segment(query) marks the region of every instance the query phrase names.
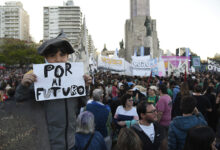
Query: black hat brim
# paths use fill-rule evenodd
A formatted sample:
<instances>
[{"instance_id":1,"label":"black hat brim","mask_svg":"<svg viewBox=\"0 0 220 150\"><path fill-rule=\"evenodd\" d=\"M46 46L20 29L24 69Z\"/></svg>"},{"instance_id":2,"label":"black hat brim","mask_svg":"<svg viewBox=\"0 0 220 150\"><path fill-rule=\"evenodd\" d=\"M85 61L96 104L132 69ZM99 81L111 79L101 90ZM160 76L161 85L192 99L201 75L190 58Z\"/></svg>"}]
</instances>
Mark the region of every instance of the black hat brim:
<instances>
[{"instance_id":1,"label":"black hat brim","mask_svg":"<svg viewBox=\"0 0 220 150\"><path fill-rule=\"evenodd\" d=\"M70 43L66 40L61 39L57 38L53 39L52 39L45 42L38 48L38 53L43 56L44 56L44 53L49 50L51 50L50 48L51 46L60 47L64 47L69 55L70 54L71 54L75 52Z\"/></svg>"}]
</instances>

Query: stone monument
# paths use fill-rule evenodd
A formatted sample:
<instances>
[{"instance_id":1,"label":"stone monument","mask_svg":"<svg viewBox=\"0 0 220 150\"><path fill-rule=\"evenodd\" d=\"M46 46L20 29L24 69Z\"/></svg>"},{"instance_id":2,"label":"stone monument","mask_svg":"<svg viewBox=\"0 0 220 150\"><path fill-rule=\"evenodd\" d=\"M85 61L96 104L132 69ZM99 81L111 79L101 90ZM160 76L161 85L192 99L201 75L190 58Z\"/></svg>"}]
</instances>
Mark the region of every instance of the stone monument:
<instances>
[{"instance_id":1,"label":"stone monument","mask_svg":"<svg viewBox=\"0 0 220 150\"><path fill-rule=\"evenodd\" d=\"M121 54L122 57L123 55L125 59L130 62L131 60L131 56L133 56L135 49L139 50L137 52L139 53L141 47L143 46L145 55L146 55L150 54L152 58L158 57L160 55L159 42L157 35L156 26L156 20L151 19L150 14L150 0L130 0L130 7L131 11L130 18L129 20L126 20L125 29L125 50L123 54Z\"/></svg>"},{"instance_id":2,"label":"stone monument","mask_svg":"<svg viewBox=\"0 0 220 150\"><path fill-rule=\"evenodd\" d=\"M119 42L120 47L119 52L119 57L124 58L125 58L125 51L123 38L121 42Z\"/></svg>"}]
</instances>

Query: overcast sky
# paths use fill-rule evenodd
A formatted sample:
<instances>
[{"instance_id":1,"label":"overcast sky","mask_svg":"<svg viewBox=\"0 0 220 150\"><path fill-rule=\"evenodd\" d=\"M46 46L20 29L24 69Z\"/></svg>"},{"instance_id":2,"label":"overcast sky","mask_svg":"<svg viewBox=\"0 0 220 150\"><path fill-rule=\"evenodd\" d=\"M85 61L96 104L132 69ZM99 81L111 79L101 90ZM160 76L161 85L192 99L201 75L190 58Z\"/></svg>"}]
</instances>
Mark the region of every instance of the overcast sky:
<instances>
[{"instance_id":1,"label":"overcast sky","mask_svg":"<svg viewBox=\"0 0 220 150\"><path fill-rule=\"evenodd\" d=\"M220 0L150 0L150 7L151 17L157 21L157 30L160 43L160 48L164 50L168 49L173 53L177 47L188 47L199 55L204 59L207 57L213 57L216 52L220 53ZM86 21L89 32L92 36L96 48L101 51L106 43L108 50L114 50L119 47L119 43L125 36L124 28L126 19L130 19L130 0L74 0L75 5L80 6L83 14L86 17ZM31 35L35 40L37 42L43 38L43 6L63 6L63 0L20 0L23 4L24 8L30 16L30 31ZM3 5L7 0L0 0L0 5Z\"/></svg>"}]
</instances>

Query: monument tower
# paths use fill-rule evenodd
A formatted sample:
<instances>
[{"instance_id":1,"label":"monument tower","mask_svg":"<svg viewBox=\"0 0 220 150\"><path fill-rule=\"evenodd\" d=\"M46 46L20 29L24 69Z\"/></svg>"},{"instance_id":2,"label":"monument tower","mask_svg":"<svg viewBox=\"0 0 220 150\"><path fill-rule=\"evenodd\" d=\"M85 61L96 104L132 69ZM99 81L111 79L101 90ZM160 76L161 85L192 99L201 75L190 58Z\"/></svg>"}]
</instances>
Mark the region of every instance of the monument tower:
<instances>
[{"instance_id":1,"label":"monument tower","mask_svg":"<svg viewBox=\"0 0 220 150\"><path fill-rule=\"evenodd\" d=\"M160 54L159 46L159 42L157 37L156 24L156 20L151 19L150 12L150 0L130 0L130 19L126 20L125 29L125 49L123 57L128 61L131 61L131 56L135 55L134 54L135 48L137 51L137 55L140 55L140 52L141 46L144 51L144 55L151 55L152 58L158 57Z\"/></svg>"},{"instance_id":2,"label":"monument tower","mask_svg":"<svg viewBox=\"0 0 220 150\"><path fill-rule=\"evenodd\" d=\"M150 16L150 7L149 0L130 0L130 8L131 6L130 11L130 17L133 18L137 16Z\"/></svg>"}]
</instances>

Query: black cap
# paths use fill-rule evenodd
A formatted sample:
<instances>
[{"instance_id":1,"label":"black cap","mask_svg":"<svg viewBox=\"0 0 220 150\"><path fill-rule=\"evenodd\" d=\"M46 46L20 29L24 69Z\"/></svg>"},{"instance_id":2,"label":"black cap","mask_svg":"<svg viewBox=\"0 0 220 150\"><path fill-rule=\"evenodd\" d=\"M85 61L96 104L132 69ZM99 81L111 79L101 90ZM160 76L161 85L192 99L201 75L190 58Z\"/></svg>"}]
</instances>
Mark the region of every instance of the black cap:
<instances>
[{"instance_id":1,"label":"black cap","mask_svg":"<svg viewBox=\"0 0 220 150\"><path fill-rule=\"evenodd\" d=\"M61 32L56 38L45 41L38 49L38 53L41 55L44 55L45 51L50 50L49 46L50 48L50 46L61 47L65 47L65 50L66 48L68 54L70 54L74 52L74 50L71 45L68 41L66 37L65 33Z\"/></svg>"}]
</instances>

